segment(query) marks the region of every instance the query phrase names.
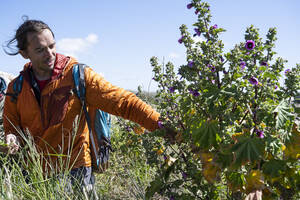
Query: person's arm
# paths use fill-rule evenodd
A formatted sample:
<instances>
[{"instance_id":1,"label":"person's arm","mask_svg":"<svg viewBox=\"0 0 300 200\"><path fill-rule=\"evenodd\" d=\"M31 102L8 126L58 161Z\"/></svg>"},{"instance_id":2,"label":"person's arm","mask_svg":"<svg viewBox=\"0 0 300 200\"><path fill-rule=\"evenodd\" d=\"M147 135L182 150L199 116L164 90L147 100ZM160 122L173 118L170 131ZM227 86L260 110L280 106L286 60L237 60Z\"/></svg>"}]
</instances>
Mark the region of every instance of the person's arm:
<instances>
[{"instance_id":1,"label":"person's arm","mask_svg":"<svg viewBox=\"0 0 300 200\"><path fill-rule=\"evenodd\" d=\"M16 153L18 150L20 145L19 144L18 136L17 131L18 127L20 127L20 123L19 116L17 112L17 106L16 102L12 102L11 99L13 97L7 96L6 96L4 104L3 117L3 123L5 136L6 144L7 142L9 148L8 152L12 154ZM7 90L8 93L12 93L12 83L10 83Z\"/></svg>"},{"instance_id":2,"label":"person's arm","mask_svg":"<svg viewBox=\"0 0 300 200\"><path fill-rule=\"evenodd\" d=\"M140 99L134 94L121 88L114 86L103 78L103 77L94 72L91 68L85 68L86 90L86 100L88 105L99 108L99 109L117 116L121 116L122 118L130 120L139 124L144 127L150 131L152 131L159 128L158 125L160 114L154 110L151 106L147 104Z\"/></svg>"}]
</instances>

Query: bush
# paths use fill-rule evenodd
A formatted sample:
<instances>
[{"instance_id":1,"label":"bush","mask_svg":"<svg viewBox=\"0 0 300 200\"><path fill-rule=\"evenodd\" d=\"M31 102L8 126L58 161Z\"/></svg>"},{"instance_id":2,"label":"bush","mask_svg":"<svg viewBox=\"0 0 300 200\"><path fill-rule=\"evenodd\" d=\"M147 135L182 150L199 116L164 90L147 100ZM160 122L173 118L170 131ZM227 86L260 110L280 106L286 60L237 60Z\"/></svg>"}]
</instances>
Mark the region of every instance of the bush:
<instances>
[{"instance_id":1,"label":"bush","mask_svg":"<svg viewBox=\"0 0 300 200\"><path fill-rule=\"evenodd\" d=\"M147 197L151 198L156 192L174 199L239 199L256 190L262 190L264 199L273 199L278 198L289 199L299 197L300 182L299 161L300 151L299 147L300 139L299 125L291 101L299 93L300 85L300 65L284 71L285 85L280 85L280 79L286 61L280 57L276 58L273 50L276 39L276 28L269 28L265 41L260 37L258 29L253 26L247 28L245 34L245 41L238 43L229 53L224 53L223 43L218 37L225 30L216 24L211 25L211 19L210 8L208 4L199 0L193 0L187 7L194 10L198 20L194 23L193 33L188 33L188 29L184 24L180 28L181 33L178 42L186 47L186 54L187 64L179 67L178 73L174 72L173 64L160 65L155 57L151 59L154 75L154 80L158 82L159 89L156 98L161 100L157 106L165 122L165 126L171 127L177 131L177 144L173 145L167 142L163 142L164 149L161 155L162 159L151 160L151 165L160 166L155 178L147 190ZM162 131L156 131L157 136L163 135ZM195 42L197 37L201 37L201 41Z\"/></svg>"}]
</instances>

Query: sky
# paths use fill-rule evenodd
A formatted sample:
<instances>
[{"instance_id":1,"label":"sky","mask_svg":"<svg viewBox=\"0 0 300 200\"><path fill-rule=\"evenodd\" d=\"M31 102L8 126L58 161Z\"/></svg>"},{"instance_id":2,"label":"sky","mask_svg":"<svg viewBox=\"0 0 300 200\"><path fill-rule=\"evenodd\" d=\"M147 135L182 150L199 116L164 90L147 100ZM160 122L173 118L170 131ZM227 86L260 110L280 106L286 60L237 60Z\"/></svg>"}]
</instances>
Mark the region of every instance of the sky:
<instances>
[{"instance_id":1,"label":"sky","mask_svg":"<svg viewBox=\"0 0 300 200\"><path fill-rule=\"evenodd\" d=\"M197 19L193 9L189 10L186 6L191 1L187 0L117 0L111 1L101 0L53 0L49 1L31 0L24 1L14 0L7 1L2 0L0 8L0 42L2 46L9 40L14 37L15 31L22 22L22 16L26 15L31 19L41 20L48 24L54 33L57 45L57 52L75 57L79 62L84 63L93 68L96 72L101 74L114 85L131 90L136 90L139 85L145 91L153 91L157 90L157 85L152 79L153 74L149 59L153 56L158 57L160 63L172 62L177 69L180 65L186 64L185 49L178 41L180 34L179 27L183 24L188 25L189 31L193 33L193 24ZM296 63L300 63L299 49L300 45L300 0L206 0L210 5L212 17L212 25L216 24L227 31L220 36L224 43L226 52L232 49L234 45L244 41L244 35L246 28L252 24L259 29L261 35L264 39L269 27L277 27L277 40L275 50L279 56L287 60L286 68L296 67ZM24 64L29 61L23 59L20 55L12 56L7 55L1 47L0 54L0 70L16 75L22 70Z\"/></svg>"}]
</instances>

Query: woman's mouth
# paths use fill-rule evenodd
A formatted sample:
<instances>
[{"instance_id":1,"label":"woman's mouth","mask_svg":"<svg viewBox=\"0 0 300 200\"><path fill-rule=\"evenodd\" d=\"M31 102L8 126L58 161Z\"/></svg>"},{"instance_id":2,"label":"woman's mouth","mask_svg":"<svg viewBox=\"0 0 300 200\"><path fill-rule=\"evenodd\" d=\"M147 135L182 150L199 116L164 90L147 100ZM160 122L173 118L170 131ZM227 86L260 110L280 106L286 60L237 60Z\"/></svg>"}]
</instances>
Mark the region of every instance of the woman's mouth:
<instances>
[{"instance_id":1,"label":"woman's mouth","mask_svg":"<svg viewBox=\"0 0 300 200\"><path fill-rule=\"evenodd\" d=\"M55 61L55 59L52 59L47 61L44 63L50 67L52 67L54 65Z\"/></svg>"}]
</instances>

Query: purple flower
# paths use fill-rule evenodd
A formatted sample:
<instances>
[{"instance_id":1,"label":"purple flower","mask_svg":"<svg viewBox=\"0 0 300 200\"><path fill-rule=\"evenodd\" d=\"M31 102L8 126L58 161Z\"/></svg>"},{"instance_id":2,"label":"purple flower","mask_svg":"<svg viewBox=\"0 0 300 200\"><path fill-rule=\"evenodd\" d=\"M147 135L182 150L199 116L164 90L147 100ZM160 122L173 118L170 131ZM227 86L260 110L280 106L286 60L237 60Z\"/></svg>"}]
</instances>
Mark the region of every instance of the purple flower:
<instances>
[{"instance_id":1,"label":"purple flower","mask_svg":"<svg viewBox=\"0 0 300 200\"><path fill-rule=\"evenodd\" d=\"M200 95L200 93L198 91L194 90L192 94L192 95L196 97Z\"/></svg>"},{"instance_id":2,"label":"purple flower","mask_svg":"<svg viewBox=\"0 0 300 200\"><path fill-rule=\"evenodd\" d=\"M223 56L220 56L221 63L222 62L224 62L224 60Z\"/></svg>"},{"instance_id":3,"label":"purple flower","mask_svg":"<svg viewBox=\"0 0 300 200\"><path fill-rule=\"evenodd\" d=\"M260 64L263 66L268 66L268 63L266 61L262 61Z\"/></svg>"},{"instance_id":4,"label":"purple flower","mask_svg":"<svg viewBox=\"0 0 300 200\"><path fill-rule=\"evenodd\" d=\"M215 80L213 80L215 79L211 80L212 84L215 84Z\"/></svg>"},{"instance_id":5,"label":"purple flower","mask_svg":"<svg viewBox=\"0 0 300 200\"><path fill-rule=\"evenodd\" d=\"M213 29L217 29L218 27L218 25L216 24L212 26Z\"/></svg>"},{"instance_id":6,"label":"purple flower","mask_svg":"<svg viewBox=\"0 0 300 200\"><path fill-rule=\"evenodd\" d=\"M184 41L183 40L184 36L181 36L178 41L180 44Z\"/></svg>"},{"instance_id":7,"label":"purple flower","mask_svg":"<svg viewBox=\"0 0 300 200\"><path fill-rule=\"evenodd\" d=\"M172 196L171 195L170 200L175 200L174 196Z\"/></svg>"},{"instance_id":8,"label":"purple flower","mask_svg":"<svg viewBox=\"0 0 300 200\"><path fill-rule=\"evenodd\" d=\"M193 61L189 61L188 64L188 65L191 69L194 65L194 62Z\"/></svg>"},{"instance_id":9,"label":"purple flower","mask_svg":"<svg viewBox=\"0 0 300 200\"><path fill-rule=\"evenodd\" d=\"M197 91L194 91L193 94L193 96L197 97L198 96L201 94Z\"/></svg>"},{"instance_id":10,"label":"purple flower","mask_svg":"<svg viewBox=\"0 0 300 200\"><path fill-rule=\"evenodd\" d=\"M228 74L228 71L224 70L223 71L224 74Z\"/></svg>"},{"instance_id":11,"label":"purple flower","mask_svg":"<svg viewBox=\"0 0 300 200\"><path fill-rule=\"evenodd\" d=\"M188 9L191 9L193 7L193 3L189 3L187 6Z\"/></svg>"},{"instance_id":12,"label":"purple flower","mask_svg":"<svg viewBox=\"0 0 300 200\"><path fill-rule=\"evenodd\" d=\"M241 61L240 64L241 69L244 70L246 65L246 62L245 61Z\"/></svg>"},{"instance_id":13,"label":"purple flower","mask_svg":"<svg viewBox=\"0 0 300 200\"><path fill-rule=\"evenodd\" d=\"M195 12L196 16L199 12L198 8Z\"/></svg>"},{"instance_id":14,"label":"purple flower","mask_svg":"<svg viewBox=\"0 0 300 200\"><path fill-rule=\"evenodd\" d=\"M196 36L196 35L200 36L201 34L200 30L197 28L194 29L195 32L197 32L193 35Z\"/></svg>"},{"instance_id":15,"label":"purple flower","mask_svg":"<svg viewBox=\"0 0 300 200\"><path fill-rule=\"evenodd\" d=\"M276 85L275 84L274 89L277 89L279 87Z\"/></svg>"},{"instance_id":16,"label":"purple flower","mask_svg":"<svg viewBox=\"0 0 300 200\"><path fill-rule=\"evenodd\" d=\"M252 40L247 40L245 46L245 47L247 50L251 50L254 49L255 45L255 42Z\"/></svg>"},{"instance_id":17,"label":"purple flower","mask_svg":"<svg viewBox=\"0 0 300 200\"><path fill-rule=\"evenodd\" d=\"M164 128L162 121L158 121L157 123L159 128L162 129Z\"/></svg>"},{"instance_id":18,"label":"purple flower","mask_svg":"<svg viewBox=\"0 0 300 200\"><path fill-rule=\"evenodd\" d=\"M256 130L256 133L259 138L264 138L264 131L260 130Z\"/></svg>"},{"instance_id":19,"label":"purple flower","mask_svg":"<svg viewBox=\"0 0 300 200\"><path fill-rule=\"evenodd\" d=\"M200 93L196 90L188 89L190 94L191 94L196 97L200 95Z\"/></svg>"},{"instance_id":20,"label":"purple flower","mask_svg":"<svg viewBox=\"0 0 300 200\"><path fill-rule=\"evenodd\" d=\"M184 180L187 179L187 174L184 172L182 172L182 176Z\"/></svg>"},{"instance_id":21,"label":"purple flower","mask_svg":"<svg viewBox=\"0 0 300 200\"><path fill-rule=\"evenodd\" d=\"M216 70L215 66L208 64L207 67L210 68L211 72L215 72Z\"/></svg>"},{"instance_id":22,"label":"purple flower","mask_svg":"<svg viewBox=\"0 0 300 200\"><path fill-rule=\"evenodd\" d=\"M290 68L289 70L288 68L286 71L285 69L285 74L287 74L291 72Z\"/></svg>"},{"instance_id":23,"label":"purple flower","mask_svg":"<svg viewBox=\"0 0 300 200\"><path fill-rule=\"evenodd\" d=\"M254 77L251 77L249 80L250 83L254 85L258 85L258 79Z\"/></svg>"},{"instance_id":24,"label":"purple flower","mask_svg":"<svg viewBox=\"0 0 300 200\"><path fill-rule=\"evenodd\" d=\"M174 93L175 89L175 87L170 87L169 89L170 93Z\"/></svg>"}]
</instances>

